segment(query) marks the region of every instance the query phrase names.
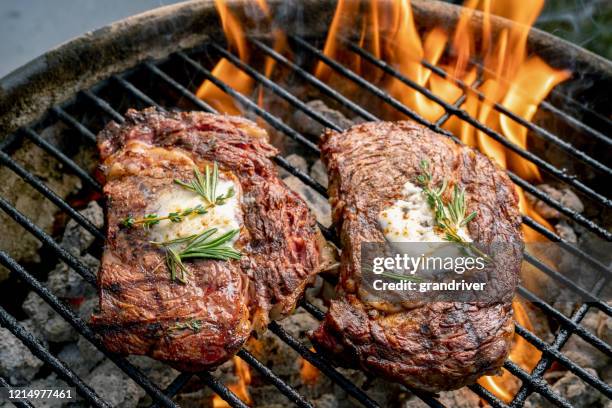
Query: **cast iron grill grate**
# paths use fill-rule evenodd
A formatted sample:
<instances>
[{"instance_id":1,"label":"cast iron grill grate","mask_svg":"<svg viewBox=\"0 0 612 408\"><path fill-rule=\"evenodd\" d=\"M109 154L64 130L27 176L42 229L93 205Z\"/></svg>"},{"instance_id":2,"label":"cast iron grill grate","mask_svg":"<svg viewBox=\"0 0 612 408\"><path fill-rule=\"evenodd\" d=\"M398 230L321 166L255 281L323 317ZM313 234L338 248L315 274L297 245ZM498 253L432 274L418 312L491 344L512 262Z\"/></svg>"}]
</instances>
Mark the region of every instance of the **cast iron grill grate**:
<instances>
[{"instance_id":1,"label":"cast iron grill grate","mask_svg":"<svg viewBox=\"0 0 612 408\"><path fill-rule=\"evenodd\" d=\"M82 143L94 146L96 133L107 120L124 121L121 111L129 107L155 106L161 109L176 109L186 103L193 109L214 112L212 107L195 96L196 78L209 80L249 111L280 133L293 140L310 153L318 154L319 150L314 142L286 124L272 111L265 110L247 96L241 94L213 76L206 63L211 58L224 57L260 85L323 126L336 130L341 129L288 90L215 43L208 43L197 49L176 53L161 61L146 61L125 73L113 76L90 89L81 92L66 104L54 107L38 122L6 137L0 144L0 163L10 169L102 242L104 234L11 156L27 138L64 165L66 170L78 176L90 191L101 192L100 184L61 150L42 137L35 129L57 122L62 122L82 137ZM522 407L531 393L536 392L557 406L570 407L570 402L552 390L542 376L553 362L560 364L608 398L612 399L612 387L563 355L560 350L572 335L578 336L608 356L612 356L612 347L579 324L592 307L611 316L611 307L599 297L610 275L610 270L599 261L529 217L523 216L524 223L591 265L600 274L594 287L585 289L532 256L525 253L525 260L558 282L589 301L582 304L569 318L525 288L520 286L518 293L559 324L559 329L550 345L517 323L515 331L542 352L542 357L530 374L509 360L503 366L523 384L510 404L505 403L478 384L468 387L493 407ZM290 37L293 50L323 62L344 78L399 112L433 130L457 140L454 135L441 127L453 114L535 165L550 176L570 186L605 210L612 207L612 200L573 175L554 166L535 154L520 148L460 109L466 93L451 105L404 76L354 43L346 43L347 48L442 106L446 112L437 122L431 123L373 84L325 55L305 38ZM100 350L152 397L155 406L177 407L172 399L191 378L193 374L181 373L164 391L159 388L137 368L124 358L107 352L87 324L7 253L0 251L0 262L40 296L80 334ZM77 388L79 394L92 406L105 407L110 405L20 325L10 313L0 307L0 324L8 329L67 383ZM368 407L380 407L367 393L334 368L328 360L312 351L300 340L283 329L282 323L271 322L269 330L362 405ZM301 66L275 51L259 39L249 38L251 45L288 71L303 84L312 87L345 109L366 120L379 120L375 115L330 86L320 81ZM92 285L96 285L95 273L64 249L31 220L19 212L12 203L0 196L0 208ZM530 129L531 133L557 146L569 156L584 163L602 175L612 176L611 169L546 129L517 117L498 104L495 109ZM572 210L515 174L508 172L517 185L606 241L612 241L612 233L594 220ZM296 405L302 407L313 407L312 403L246 350L242 349L237 355ZM612 145L610 138L550 104L544 103L543 107L561 120L572 123L607 147ZM196 374L200 379L233 407L246 407L244 403L212 374L205 372ZM283 156L277 156L275 162L326 198L326 189L307 174L294 167ZM325 313L303 299L299 305L320 321ZM433 395L412 391L430 407L443 406ZM424 66L447 78L444 71L423 61ZM332 231L321 226L328 239L338 241ZM467 85L458 81L459 87L473 89L478 84ZM0 385L8 385L1 376ZM91 119L104 116L104 121Z\"/></svg>"}]
</instances>

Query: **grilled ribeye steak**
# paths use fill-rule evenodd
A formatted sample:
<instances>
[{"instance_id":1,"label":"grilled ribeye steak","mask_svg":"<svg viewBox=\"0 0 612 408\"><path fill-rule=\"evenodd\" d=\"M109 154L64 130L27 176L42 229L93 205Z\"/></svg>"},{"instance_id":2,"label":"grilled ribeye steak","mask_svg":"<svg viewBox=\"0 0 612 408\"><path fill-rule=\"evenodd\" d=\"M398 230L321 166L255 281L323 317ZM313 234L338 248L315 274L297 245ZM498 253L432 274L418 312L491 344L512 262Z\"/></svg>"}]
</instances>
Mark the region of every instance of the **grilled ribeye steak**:
<instances>
[{"instance_id":1,"label":"grilled ribeye steak","mask_svg":"<svg viewBox=\"0 0 612 408\"><path fill-rule=\"evenodd\" d=\"M327 131L322 140L322 156L329 173L329 195L343 250L338 287L339 298L332 301L324 321L311 337L318 350L337 357L341 364L357 366L376 375L420 389L433 392L458 388L473 382L483 374L492 374L499 370L508 354L513 332L511 299L518 280L522 245L521 220L517 206L517 195L507 175L486 157L470 148L461 146L442 136L410 122L359 124L342 133ZM477 216L467 226L474 243L515 242L519 250L507 254L506 270L499 276L510 290L498 301L485 303L429 302L407 305L372 302L363 292L360 267L361 244L368 242L385 242L385 232L381 229L379 214L401 196L405 183L414 181L423 172L423 159L428 162L434 185L440 185L445 177L449 182L448 194L454 185L465 189L467 212L477 211Z\"/></svg>"},{"instance_id":2,"label":"grilled ribeye steak","mask_svg":"<svg viewBox=\"0 0 612 408\"><path fill-rule=\"evenodd\" d=\"M304 202L281 182L270 159L277 151L269 144L266 132L247 119L196 112L186 113L163 113L151 108L143 111L128 110L124 124L111 123L98 135L98 144L106 180L104 191L107 202L107 240L98 276L101 311L91 319L109 350L120 353L143 354L165 361L182 370L195 371L215 367L233 355L248 338L252 330L263 331L269 321L290 313L309 282L321 268L324 241L313 217ZM184 282L172 279L165 258L165 249L151 242L194 234L211 225L221 230L235 227L240 230L232 246L243 254L239 260L199 258L184 260L186 271ZM177 179L187 183L194 179L196 166L203 175L217 164L218 168L217 191L227 193L231 184L233 195L222 204L208 208L206 214L193 213L178 222L165 220L144 228L141 224L125 228L126 219L144 219L147 214L183 211L197 203L206 204L198 194L176 183Z\"/></svg>"}]
</instances>

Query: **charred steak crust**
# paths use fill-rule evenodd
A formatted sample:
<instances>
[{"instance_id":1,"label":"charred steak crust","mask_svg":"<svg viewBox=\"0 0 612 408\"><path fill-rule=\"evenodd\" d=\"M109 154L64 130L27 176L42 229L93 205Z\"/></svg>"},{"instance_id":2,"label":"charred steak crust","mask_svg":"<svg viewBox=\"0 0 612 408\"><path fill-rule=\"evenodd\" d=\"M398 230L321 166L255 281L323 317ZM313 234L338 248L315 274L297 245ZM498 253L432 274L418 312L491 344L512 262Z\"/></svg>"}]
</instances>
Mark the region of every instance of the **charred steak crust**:
<instances>
[{"instance_id":1,"label":"charred steak crust","mask_svg":"<svg viewBox=\"0 0 612 408\"><path fill-rule=\"evenodd\" d=\"M197 371L214 367L231 357L248 338L252 330L264 330L271 318L279 318L291 312L307 284L319 270L322 239L314 218L303 201L280 181L270 157L277 153L269 143L266 132L247 119L196 112L186 113L163 113L151 108L143 111L128 110L125 124L110 123L97 137L106 180L104 191L107 202L107 240L98 277L100 301L100 313L92 317L92 322L111 351L119 353L143 354L165 361L182 370ZM171 281L164 260L163 250L151 244L144 228L120 229L119 222L128 215L143 217L149 203L176 178L191 179L194 165L202 169L216 161L221 172L238 180L242 226L236 246L243 254L241 260L225 261L198 259L189 262L190 275L186 284ZM196 319L202 324L199 330L171 330L176 324Z\"/></svg>"},{"instance_id":2,"label":"charred steak crust","mask_svg":"<svg viewBox=\"0 0 612 408\"><path fill-rule=\"evenodd\" d=\"M360 297L360 248L362 242L382 242L385 238L378 227L377 214L399 197L404 183L415 180L420 171L419 162L428 159L435 186L445 178L465 189L468 213L477 209L478 215L469 225L470 236L477 242L518 242L522 250L521 222L516 191L505 172L481 154L411 122L377 122L357 125L342 133L327 131L321 143L322 156L329 173L329 191L334 221L338 229L343 249L339 283L337 289L340 299L332 301L323 323L310 337L320 351L337 357L340 363L359 367L370 372L415 388L433 392L458 388L473 382L482 375L497 373L507 356L514 331L511 302L518 280L521 258L517 252L505 264L507 268L499 279L503 279L509 289L507 297L494 304L443 302L432 302L420 304L411 309L389 309L363 301Z\"/></svg>"}]
</instances>

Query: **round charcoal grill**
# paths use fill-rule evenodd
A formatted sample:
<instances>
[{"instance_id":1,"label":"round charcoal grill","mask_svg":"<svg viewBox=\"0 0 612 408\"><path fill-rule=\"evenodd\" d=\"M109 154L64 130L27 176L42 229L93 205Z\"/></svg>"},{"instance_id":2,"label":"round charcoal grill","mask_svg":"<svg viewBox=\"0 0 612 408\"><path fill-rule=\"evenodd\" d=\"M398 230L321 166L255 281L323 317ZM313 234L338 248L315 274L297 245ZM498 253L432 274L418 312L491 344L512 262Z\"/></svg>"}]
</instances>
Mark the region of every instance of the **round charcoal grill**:
<instances>
[{"instance_id":1,"label":"round charcoal grill","mask_svg":"<svg viewBox=\"0 0 612 408\"><path fill-rule=\"evenodd\" d=\"M325 127L341 131L340 127L295 95L287 82L267 79L260 65L248 65L226 49L219 19L210 0L166 7L128 19L79 38L36 59L0 81L0 163L41 195L96 238L95 245L101 248L104 238L102 232L74 208L74 203L54 191L44 178L38 177L19 153L35 144L67 172L77 176L84 185L77 196L99 199L101 189L93 169L81 167L77 153L95 149L95 135L109 120L123 122L122 111L153 106L163 110L215 110L195 96L195 90L204 79L212 82L253 116L273 130L278 141L285 138L306 155L318 154L317 143L286 124L274 109L262 109L252 95L243 95L213 76L210 69L223 56L271 94ZM312 0L296 3L277 0L269 2L274 15L283 16L293 57L289 59L273 49L266 29L254 25L248 28L248 42L254 53L271 58L290 75L291 84L311 88L342 110L367 121L380 119L334 86L323 83L311 74L313 64L321 60L347 82L398 112L457 141L456 136L440 127L454 115L534 164L549 178L569 186L588 203L586 213L578 213L541 189L509 172L511 179L524 190L556 210L590 234L606 241L612 240L606 217L612 204L608 188L612 172L605 160L612 144L608 93L612 80L612 64L584 50L534 29L529 36L529 47L553 66L571 69L575 75L539 107L548 117L541 123L529 123L498 105L493 107L529 129L532 136L558 149L562 162L520 148L461 109L465 95L450 105L351 41L346 42L347 49L441 105L447 112L435 124L427 121L369 81L323 54L321 48L336 2ZM540 360L530 373L508 360L503 367L520 380L521 387L508 405L478 384L468 388L493 407L521 407L534 392L558 407L573 406L566 396L554 391L543 375L554 364L565 368L606 399L612 399L612 388L590 371L566 357L561 350L571 336L577 336L611 358L611 346L580 324L589 310L599 310L609 317L612 308L600 297L610 276L610 268L585 250L569 242L526 215L522 222L589 264L597 275L593 287L585 287L561 274L536 257L526 254L524 259L550 277L553 281L586 299L569 317L522 286L517 293L532 303L558 327L547 342L517 323L516 332L543 353ZM34 266L21 264L10 251L0 251L0 262L19 279L19 285L33 291L149 394L156 406L178 406L172 399L195 375L184 373L179 375L163 390L125 358L107 352L84 320L39 281ZM12 309L2 300L0 324L9 330L92 406L110 406L97 392L19 324ZM65 263L94 287L96 270L91 270L50 235L48 226L41 226L18 210L15 193L0 194L0 210L22 227L23 234L36 237L49 257ZM343 390L357 406L380 407L377 401L320 355L310 351L303 338L296 338L283 328L283 321L271 323L268 329ZM296 406L313 407L313 403L244 348L237 355ZM460 12L460 7L426 1L413 3L415 19L420 26L453 26ZM204 371L196 376L234 408L247 406L213 374ZM281 155L275 158L278 165L326 198L326 188ZM430 407L442 407L436 396L409 389ZM321 321L324 311L303 299L298 305ZM60 125L62 143L44 136L47 127ZM444 70L422 62L436 74L446 78ZM493 18L496 31L510 22ZM336 241L333 231L321 227L327 238ZM7 379L0 377L0 386L9 386ZM482 17L475 13L473 25Z\"/></svg>"}]
</instances>

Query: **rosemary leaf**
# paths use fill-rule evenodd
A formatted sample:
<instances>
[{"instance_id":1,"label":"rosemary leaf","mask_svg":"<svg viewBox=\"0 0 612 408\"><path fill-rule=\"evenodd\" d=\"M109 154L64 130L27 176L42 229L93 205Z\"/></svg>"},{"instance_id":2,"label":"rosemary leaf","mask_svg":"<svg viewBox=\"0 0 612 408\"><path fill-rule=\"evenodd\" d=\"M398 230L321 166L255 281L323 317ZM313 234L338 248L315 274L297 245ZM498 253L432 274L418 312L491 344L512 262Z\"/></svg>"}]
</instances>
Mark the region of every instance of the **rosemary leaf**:
<instances>
[{"instance_id":1,"label":"rosemary leaf","mask_svg":"<svg viewBox=\"0 0 612 408\"><path fill-rule=\"evenodd\" d=\"M214 162L212 168L206 165L204 176L196 166L193 170L194 177L189 183L175 178L174 182L179 185L188 190L196 193L205 199L209 206L221 205L225 203L226 200L234 196L235 192L233 187L230 187L226 193L217 196L216 192L219 179L218 163Z\"/></svg>"},{"instance_id":2,"label":"rosemary leaf","mask_svg":"<svg viewBox=\"0 0 612 408\"><path fill-rule=\"evenodd\" d=\"M153 244L164 248L166 255L166 264L170 272L170 277L171 281L187 282L186 276L189 272L183 261L190 259L213 259L226 261L240 259L242 255L239 251L233 248L229 243L240 230L232 230L225 233L218 237L213 236L218 232L217 228L210 228L201 233L168 241L160 242L150 242ZM182 245L182 249L176 247Z\"/></svg>"},{"instance_id":3,"label":"rosemary leaf","mask_svg":"<svg viewBox=\"0 0 612 408\"><path fill-rule=\"evenodd\" d=\"M184 330L188 329L196 333L200 332L202 328L202 321L198 319L193 318L184 322L178 322L174 325L169 327L169 331L173 331Z\"/></svg>"},{"instance_id":4,"label":"rosemary leaf","mask_svg":"<svg viewBox=\"0 0 612 408\"><path fill-rule=\"evenodd\" d=\"M158 224L163 220L168 220L174 223L182 222L186 217L192 214L197 214L201 215L207 213L207 210L201 205L197 205L197 206L176 212L172 212L165 216L159 216L156 214L146 214L142 219L135 219L131 215L120 221L120 225L125 228L130 228L136 225L142 225L145 229Z\"/></svg>"}]
</instances>

